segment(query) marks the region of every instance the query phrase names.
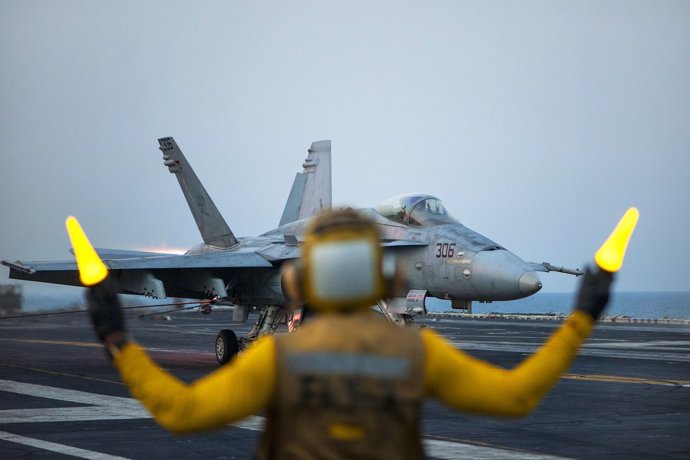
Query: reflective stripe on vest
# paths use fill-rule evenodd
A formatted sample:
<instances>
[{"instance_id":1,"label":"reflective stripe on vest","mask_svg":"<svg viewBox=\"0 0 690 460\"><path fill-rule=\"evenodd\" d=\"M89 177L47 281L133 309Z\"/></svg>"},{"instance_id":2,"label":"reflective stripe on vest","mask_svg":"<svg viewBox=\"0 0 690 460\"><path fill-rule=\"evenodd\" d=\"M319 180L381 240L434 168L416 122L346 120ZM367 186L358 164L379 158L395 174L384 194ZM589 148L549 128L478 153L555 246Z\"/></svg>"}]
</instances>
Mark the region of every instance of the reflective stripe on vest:
<instances>
[{"instance_id":1,"label":"reflective stripe on vest","mask_svg":"<svg viewBox=\"0 0 690 460\"><path fill-rule=\"evenodd\" d=\"M408 359L397 357L389 357L369 354L341 353L304 352L286 356L287 365L292 372L301 374L322 375L347 376L402 379L409 375L410 364Z\"/></svg>"}]
</instances>

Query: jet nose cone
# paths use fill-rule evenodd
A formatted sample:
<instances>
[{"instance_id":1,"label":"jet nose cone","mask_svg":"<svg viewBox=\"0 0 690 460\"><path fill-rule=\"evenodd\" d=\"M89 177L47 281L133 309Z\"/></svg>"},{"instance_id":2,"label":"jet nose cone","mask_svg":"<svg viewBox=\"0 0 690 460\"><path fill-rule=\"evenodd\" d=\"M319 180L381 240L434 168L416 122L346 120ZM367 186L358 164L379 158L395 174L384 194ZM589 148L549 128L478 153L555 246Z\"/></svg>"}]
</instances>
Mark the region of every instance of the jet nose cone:
<instances>
[{"instance_id":1,"label":"jet nose cone","mask_svg":"<svg viewBox=\"0 0 690 460\"><path fill-rule=\"evenodd\" d=\"M522 292L527 295L531 295L537 292L542 288L542 284L539 278L535 272L526 272L520 277L519 282L519 287Z\"/></svg>"}]
</instances>

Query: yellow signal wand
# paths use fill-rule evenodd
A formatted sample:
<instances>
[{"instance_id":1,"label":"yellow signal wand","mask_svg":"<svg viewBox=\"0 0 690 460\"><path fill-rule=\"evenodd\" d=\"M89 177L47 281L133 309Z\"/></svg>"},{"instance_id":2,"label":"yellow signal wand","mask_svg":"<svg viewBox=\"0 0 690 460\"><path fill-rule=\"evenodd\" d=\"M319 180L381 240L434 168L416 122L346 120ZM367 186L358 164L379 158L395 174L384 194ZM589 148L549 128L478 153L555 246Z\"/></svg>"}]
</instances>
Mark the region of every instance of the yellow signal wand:
<instances>
[{"instance_id":1,"label":"yellow signal wand","mask_svg":"<svg viewBox=\"0 0 690 460\"><path fill-rule=\"evenodd\" d=\"M627 247L632 234L639 218L639 212L637 208L631 207L626 212L617 225L607 240L595 254L595 261L598 267L611 273L619 271L622 266Z\"/></svg>"},{"instance_id":2,"label":"yellow signal wand","mask_svg":"<svg viewBox=\"0 0 690 460\"><path fill-rule=\"evenodd\" d=\"M66 219L66 226L69 237L71 241L80 275L80 280L83 285L89 287L100 283L108 276L108 268L102 261L94 249L76 218L71 216Z\"/></svg>"}]
</instances>

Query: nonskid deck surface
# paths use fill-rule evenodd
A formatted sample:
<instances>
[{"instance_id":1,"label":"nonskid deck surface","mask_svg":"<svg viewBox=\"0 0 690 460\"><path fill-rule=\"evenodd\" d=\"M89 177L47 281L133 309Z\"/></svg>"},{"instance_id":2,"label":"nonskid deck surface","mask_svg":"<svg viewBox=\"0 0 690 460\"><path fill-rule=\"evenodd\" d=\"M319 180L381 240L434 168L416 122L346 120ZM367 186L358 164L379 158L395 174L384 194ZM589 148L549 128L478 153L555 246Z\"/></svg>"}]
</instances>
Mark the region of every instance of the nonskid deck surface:
<instances>
[{"instance_id":1,"label":"nonskid deck surface","mask_svg":"<svg viewBox=\"0 0 690 460\"><path fill-rule=\"evenodd\" d=\"M690 456L690 438L686 435L690 422L690 326L622 324L600 324L570 370L532 415L518 420L481 417L457 413L429 400L424 411L423 430L427 454L432 458L684 458ZM177 438L159 427L131 397L97 343L83 313L74 315L6 320L0 322L0 458L58 458L65 455L86 458L251 458L264 420L260 415L211 433ZM252 323L230 325L231 313L220 311L207 315L189 313L174 315L170 321L132 318L128 323L133 334L161 365L186 382L216 369L213 345L218 329L232 327L239 335L247 333ZM466 352L504 367L511 367L537 348L560 323L553 321L428 318L418 324L434 328Z\"/></svg>"}]
</instances>

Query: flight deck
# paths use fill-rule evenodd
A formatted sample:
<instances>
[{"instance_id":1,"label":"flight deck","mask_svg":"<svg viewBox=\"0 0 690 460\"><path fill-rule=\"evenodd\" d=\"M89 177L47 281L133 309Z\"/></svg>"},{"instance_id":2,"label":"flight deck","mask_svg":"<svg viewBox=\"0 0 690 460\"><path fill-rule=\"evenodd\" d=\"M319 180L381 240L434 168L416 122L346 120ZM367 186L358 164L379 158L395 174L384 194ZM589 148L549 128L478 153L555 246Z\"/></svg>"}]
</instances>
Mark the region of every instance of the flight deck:
<instances>
[{"instance_id":1,"label":"flight deck","mask_svg":"<svg viewBox=\"0 0 690 460\"><path fill-rule=\"evenodd\" d=\"M689 458L690 449L690 325L600 323L581 351L572 368L530 416L520 419L493 418L454 412L429 399L425 407L422 430L427 455L431 458L536 459L559 458L605 459L616 458ZM158 426L131 396L96 341L85 314L0 320L0 458L186 458L251 458L264 421L262 413L220 430L199 435L173 436ZM188 382L217 368L213 347L216 331L228 327L232 313L216 310L210 315L189 312L170 316L168 320L150 317L144 319L130 318L127 323L133 335L164 368ZM522 319L490 318L474 319L431 316L417 322L421 326L435 328L458 347L475 356L503 367L512 367L540 346L560 322ZM229 326L240 335L249 331L253 318L248 323Z\"/></svg>"}]
</instances>

